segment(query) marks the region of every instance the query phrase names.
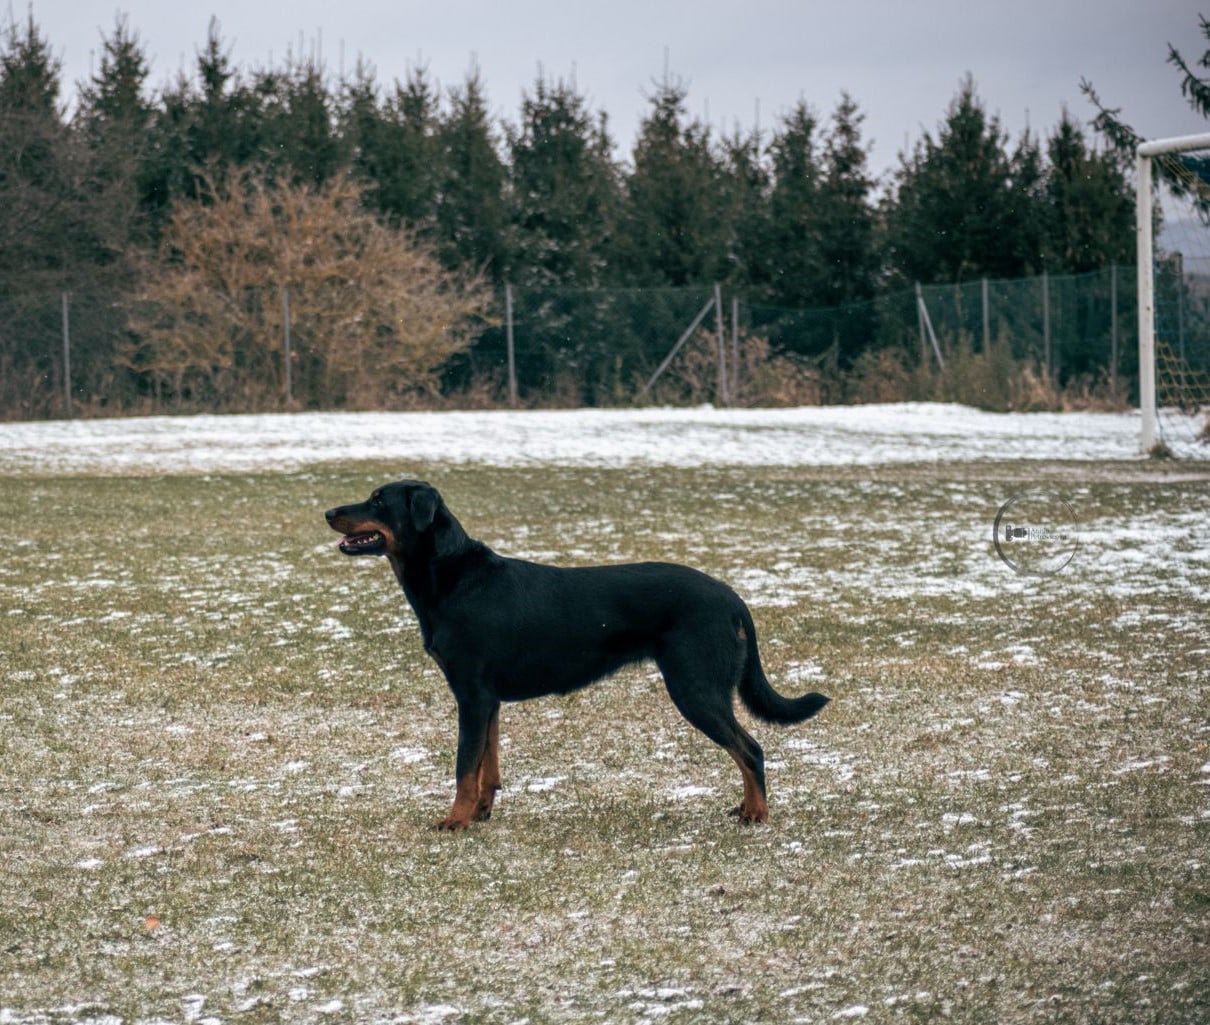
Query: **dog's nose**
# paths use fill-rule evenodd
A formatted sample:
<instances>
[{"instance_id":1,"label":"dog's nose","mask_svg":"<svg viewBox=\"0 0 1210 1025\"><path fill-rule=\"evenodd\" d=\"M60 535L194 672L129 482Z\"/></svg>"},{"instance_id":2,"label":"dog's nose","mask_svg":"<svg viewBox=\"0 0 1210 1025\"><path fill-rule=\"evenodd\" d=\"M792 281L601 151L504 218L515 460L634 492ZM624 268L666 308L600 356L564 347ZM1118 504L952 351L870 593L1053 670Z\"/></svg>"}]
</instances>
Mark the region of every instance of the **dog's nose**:
<instances>
[{"instance_id":1,"label":"dog's nose","mask_svg":"<svg viewBox=\"0 0 1210 1025\"><path fill-rule=\"evenodd\" d=\"M339 510L335 508L334 509L330 509L325 512L325 518L330 526L338 514Z\"/></svg>"}]
</instances>

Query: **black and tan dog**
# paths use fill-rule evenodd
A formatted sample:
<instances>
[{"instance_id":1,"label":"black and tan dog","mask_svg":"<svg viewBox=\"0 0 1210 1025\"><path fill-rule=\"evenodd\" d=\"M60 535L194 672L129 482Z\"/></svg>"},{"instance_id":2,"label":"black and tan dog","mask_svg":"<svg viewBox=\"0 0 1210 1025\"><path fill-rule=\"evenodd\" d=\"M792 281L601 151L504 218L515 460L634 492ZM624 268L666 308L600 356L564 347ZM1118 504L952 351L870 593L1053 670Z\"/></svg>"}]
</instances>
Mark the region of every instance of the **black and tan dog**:
<instances>
[{"instance_id":1,"label":"black and tan dog","mask_svg":"<svg viewBox=\"0 0 1210 1025\"><path fill-rule=\"evenodd\" d=\"M725 584L686 566L655 562L579 568L559 568L501 556L468 536L433 487L418 481L400 481L376 490L366 502L327 511L329 526L345 535L339 547L346 555L387 557L419 621L425 648L443 671L459 707L455 800L439 829L458 830L489 817L501 781L498 758L498 719L500 703L577 690L633 662L651 658L660 669L673 703L687 720L732 755L743 776L743 800L733 813L745 822L765 822L768 812L761 746L736 722L732 701L735 690L755 716L772 723L793 724L820 712L829 699L815 692L790 700L773 691L762 671L752 617L744 602Z\"/></svg>"}]
</instances>

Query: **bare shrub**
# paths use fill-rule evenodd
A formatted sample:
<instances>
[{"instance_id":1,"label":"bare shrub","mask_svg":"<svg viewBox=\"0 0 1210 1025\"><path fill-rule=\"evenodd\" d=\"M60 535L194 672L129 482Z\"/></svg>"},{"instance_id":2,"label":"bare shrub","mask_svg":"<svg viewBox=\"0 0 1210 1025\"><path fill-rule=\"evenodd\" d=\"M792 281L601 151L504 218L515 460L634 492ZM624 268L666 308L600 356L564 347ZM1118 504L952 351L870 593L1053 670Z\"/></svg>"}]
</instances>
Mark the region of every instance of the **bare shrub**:
<instances>
[{"instance_id":1,"label":"bare shrub","mask_svg":"<svg viewBox=\"0 0 1210 1025\"><path fill-rule=\"evenodd\" d=\"M285 404L285 293L288 288L294 404L303 406L369 408L412 404L438 393L438 371L450 356L470 345L488 317L490 296L482 281L461 279L447 272L424 246L406 233L384 226L363 208L361 187L339 178L319 188L278 183L246 176L208 186L200 201L180 205L173 214L156 258L142 261L139 303L129 323L131 338L123 350L124 365L144 375L158 394L184 404L242 409L274 408Z\"/></svg>"}]
</instances>

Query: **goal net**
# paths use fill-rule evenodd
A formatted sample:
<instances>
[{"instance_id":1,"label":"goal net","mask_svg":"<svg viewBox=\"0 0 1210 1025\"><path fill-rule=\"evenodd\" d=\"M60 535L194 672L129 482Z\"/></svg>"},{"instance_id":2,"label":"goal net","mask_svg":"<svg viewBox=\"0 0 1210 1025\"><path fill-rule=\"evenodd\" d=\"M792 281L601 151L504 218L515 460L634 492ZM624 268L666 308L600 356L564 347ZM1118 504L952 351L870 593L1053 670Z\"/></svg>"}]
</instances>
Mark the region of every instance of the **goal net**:
<instances>
[{"instance_id":1,"label":"goal net","mask_svg":"<svg viewBox=\"0 0 1210 1025\"><path fill-rule=\"evenodd\" d=\"M1210 134L1143 143L1138 147L1137 168L1139 343L1140 402L1142 418L1141 445L1143 452L1165 451L1182 458L1210 458L1210 138Z\"/></svg>"}]
</instances>

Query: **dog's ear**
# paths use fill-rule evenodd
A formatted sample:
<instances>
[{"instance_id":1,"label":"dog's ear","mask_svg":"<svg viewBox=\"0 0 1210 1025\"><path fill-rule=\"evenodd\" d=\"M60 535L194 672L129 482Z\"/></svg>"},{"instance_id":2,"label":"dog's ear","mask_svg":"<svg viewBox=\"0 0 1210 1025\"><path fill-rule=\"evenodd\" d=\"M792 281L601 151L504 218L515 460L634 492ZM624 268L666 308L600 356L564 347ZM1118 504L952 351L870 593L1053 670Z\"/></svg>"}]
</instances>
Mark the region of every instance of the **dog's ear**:
<instances>
[{"instance_id":1,"label":"dog's ear","mask_svg":"<svg viewBox=\"0 0 1210 1025\"><path fill-rule=\"evenodd\" d=\"M417 533L422 533L431 528L441 503L440 498L436 491L428 487L416 489L410 496L409 511L412 526Z\"/></svg>"}]
</instances>

